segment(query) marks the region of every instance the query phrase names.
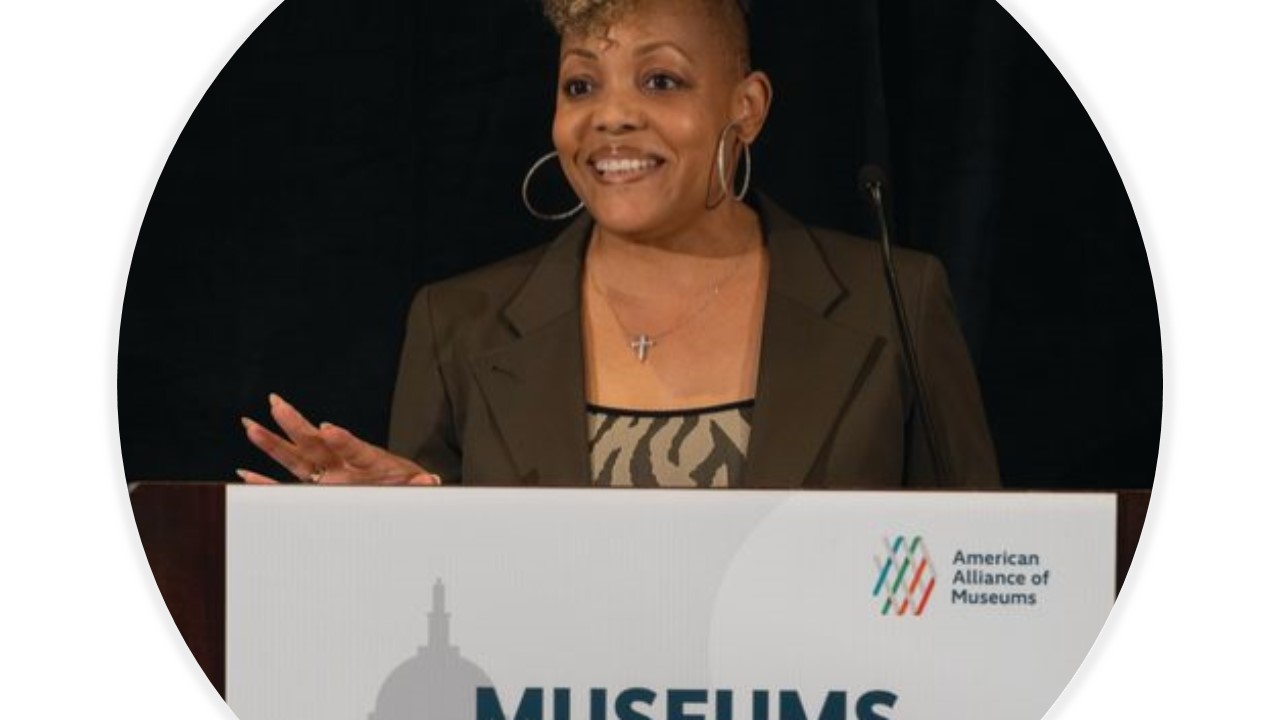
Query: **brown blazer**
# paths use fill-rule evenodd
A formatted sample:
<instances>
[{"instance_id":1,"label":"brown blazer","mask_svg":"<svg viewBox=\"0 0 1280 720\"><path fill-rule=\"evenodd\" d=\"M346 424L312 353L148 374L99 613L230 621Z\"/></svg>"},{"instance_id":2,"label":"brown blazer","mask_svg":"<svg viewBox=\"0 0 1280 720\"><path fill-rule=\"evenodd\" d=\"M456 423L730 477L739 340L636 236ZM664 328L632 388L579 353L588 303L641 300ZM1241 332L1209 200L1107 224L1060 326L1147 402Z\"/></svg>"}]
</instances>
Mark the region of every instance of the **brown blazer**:
<instances>
[{"instance_id":1,"label":"brown blazer","mask_svg":"<svg viewBox=\"0 0 1280 720\"><path fill-rule=\"evenodd\" d=\"M954 478L935 479L915 403L915 394L903 361L878 251L873 243L836 232L807 227L763 197L758 203L770 264L756 401L744 475L745 487L994 487L1000 482L975 375L953 311L944 269L934 257L906 250L895 251L895 262L941 444L949 456ZM423 288L412 303L393 405L389 448L452 482L489 485L583 485L590 481L580 303L584 257L592 222L584 214L551 243L489 267Z\"/></svg>"}]
</instances>

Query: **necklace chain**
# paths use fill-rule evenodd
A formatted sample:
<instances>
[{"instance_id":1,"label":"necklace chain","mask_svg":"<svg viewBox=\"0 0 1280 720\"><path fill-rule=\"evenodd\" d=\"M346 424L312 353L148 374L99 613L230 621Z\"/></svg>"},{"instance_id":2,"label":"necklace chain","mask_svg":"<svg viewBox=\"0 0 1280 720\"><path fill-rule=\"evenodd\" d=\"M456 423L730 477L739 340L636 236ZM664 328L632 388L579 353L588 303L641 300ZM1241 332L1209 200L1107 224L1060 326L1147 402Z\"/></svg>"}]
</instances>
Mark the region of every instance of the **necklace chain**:
<instances>
[{"instance_id":1,"label":"necklace chain","mask_svg":"<svg viewBox=\"0 0 1280 720\"><path fill-rule=\"evenodd\" d=\"M646 362L651 349L657 346L659 340L668 336L686 326L707 310L719 295L722 287L736 276L750 253L742 254L727 273L713 284L709 291L704 292L704 299L696 307L679 318L669 327L657 333L633 332L622 319L613 300L614 294L600 285L596 273L588 271L588 280L592 288L604 298L606 305L620 328L627 337L628 344L641 363Z\"/></svg>"}]
</instances>

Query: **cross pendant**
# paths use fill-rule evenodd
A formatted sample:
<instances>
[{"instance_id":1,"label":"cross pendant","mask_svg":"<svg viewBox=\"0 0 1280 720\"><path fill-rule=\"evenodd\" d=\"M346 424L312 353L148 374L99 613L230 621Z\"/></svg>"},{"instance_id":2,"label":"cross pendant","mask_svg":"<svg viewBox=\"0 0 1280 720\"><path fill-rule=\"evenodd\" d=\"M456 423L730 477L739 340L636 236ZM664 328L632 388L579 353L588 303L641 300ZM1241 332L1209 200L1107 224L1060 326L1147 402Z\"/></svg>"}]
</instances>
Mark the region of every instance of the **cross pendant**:
<instances>
[{"instance_id":1,"label":"cross pendant","mask_svg":"<svg viewBox=\"0 0 1280 720\"><path fill-rule=\"evenodd\" d=\"M641 364L646 361L649 349L657 343L645 334L640 334L634 340L629 343L630 347L634 350Z\"/></svg>"}]
</instances>

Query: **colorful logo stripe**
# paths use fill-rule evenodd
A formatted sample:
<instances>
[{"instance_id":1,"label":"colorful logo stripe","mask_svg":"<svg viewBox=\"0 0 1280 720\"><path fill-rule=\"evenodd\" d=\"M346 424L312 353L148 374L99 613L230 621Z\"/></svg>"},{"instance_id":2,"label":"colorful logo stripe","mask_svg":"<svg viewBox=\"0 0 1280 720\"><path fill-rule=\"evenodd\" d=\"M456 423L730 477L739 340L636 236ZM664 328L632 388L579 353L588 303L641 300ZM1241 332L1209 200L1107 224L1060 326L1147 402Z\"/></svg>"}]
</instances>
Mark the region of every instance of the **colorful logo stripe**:
<instances>
[{"instance_id":1,"label":"colorful logo stripe","mask_svg":"<svg viewBox=\"0 0 1280 720\"><path fill-rule=\"evenodd\" d=\"M874 598L881 599L879 612L883 615L895 614L900 616L910 614L918 617L925 611L936 583L936 577L930 557L922 537L918 535L908 541L906 536L900 535L892 539L885 538L886 557L874 557L878 571L872 594Z\"/></svg>"}]
</instances>

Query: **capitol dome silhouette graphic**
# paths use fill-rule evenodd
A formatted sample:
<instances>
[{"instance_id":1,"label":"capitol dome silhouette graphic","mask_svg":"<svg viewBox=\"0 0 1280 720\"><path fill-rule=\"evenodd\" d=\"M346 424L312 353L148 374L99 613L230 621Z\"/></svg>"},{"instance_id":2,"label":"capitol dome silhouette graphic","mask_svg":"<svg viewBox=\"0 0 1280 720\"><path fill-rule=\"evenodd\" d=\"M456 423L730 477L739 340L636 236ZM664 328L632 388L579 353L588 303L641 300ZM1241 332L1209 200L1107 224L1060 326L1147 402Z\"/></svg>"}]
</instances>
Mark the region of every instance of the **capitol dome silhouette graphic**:
<instances>
[{"instance_id":1,"label":"capitol dome silhouette graphic","mask_svg":"<svg viewBox=\"0 0 1280 720\"><path fill-rule=\"evenodd\" d=\"M450 644L449 623L450 616L445 607L445 586L438 578L433 587L426 646L420 646L416 655L398 666L389 674L378 693L374 711L368 715L368 720L473 720L475 716L476 687L491 687L492 683L486 673L474 663L462 657L458 647Z\"/></svg>"}]
</instances>

